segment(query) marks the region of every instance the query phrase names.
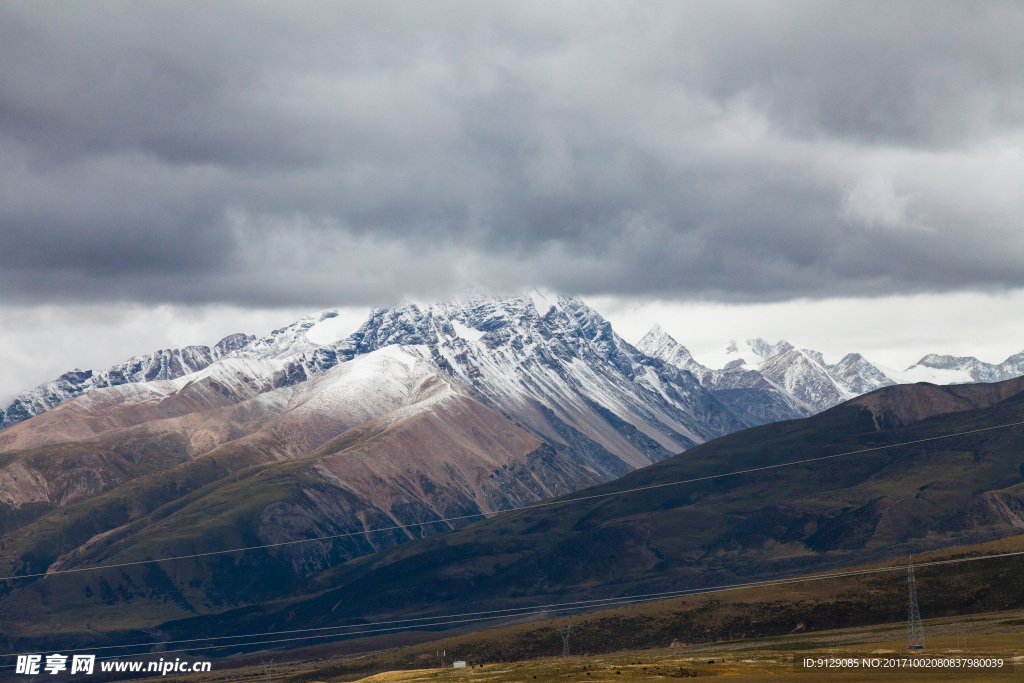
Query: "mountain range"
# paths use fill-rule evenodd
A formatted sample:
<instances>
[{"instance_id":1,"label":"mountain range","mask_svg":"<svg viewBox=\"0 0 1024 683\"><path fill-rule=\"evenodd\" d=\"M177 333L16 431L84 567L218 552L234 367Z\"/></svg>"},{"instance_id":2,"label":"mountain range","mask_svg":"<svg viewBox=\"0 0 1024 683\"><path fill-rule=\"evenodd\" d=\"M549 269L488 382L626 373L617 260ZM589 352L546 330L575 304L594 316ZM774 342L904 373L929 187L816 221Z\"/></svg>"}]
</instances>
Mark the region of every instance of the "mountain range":
<instances>
[{"instance_id":1,"label":"mountain range","mask_svg":"<svg viewBox=\"0 0 1024 683\"><path fill-rule=\"evenodd\" d=\"M100 373L81 373L48 385L18 405L40 407L35 415L0 430L0 563L7 576L33 574L121 557L140 557L344 535L329 542L289 546L261 576L282 587L337 563L531 502L613 479L709 439L759 423L757 418L723 405L688 372L641 353L618 337L604 319L575 298L476 297L420 308L412 304L376 311L352 336L323 342L335 314L317 314L258 339L237 334L214 347L158 353ZM215 609L234 600L225 590L256 588L217 579L186 587L174 604L186 611Z\"/></svg>"},{"instance_id":2,"label":"mountain range","mask_svg":"<svg viewBox=\"0 0 1024 683\"><path fill-rule=\"evenodd\" d=\"M700 361L658 326L654 326L637 344L637 350L691 372L706 388L718 391L755 386L770 387L788 398L807 414L814 414L850 399L886 386L922 382L942 385L1002 381L1024 375L1024 352L1011 356L999 364L984 363L976 358L929 354L905 370L898 371L870 361L858 353L850 353L840 358L829 359L820 351L796 348L784 339L773 345L760 338L738 343L734 340L725 347L704 355Z\"/></svg>"},{"instance_id":3,"label":"mountain range","mask_svg":"<svg viewBox=\"0 0 1024 683\"><path fill-rule=\"evenodd\" d=\"M723 453L707 443L753 427L775 430L871 390L899 391L916 378L985 380L1024 369L1024 353L996 366L969 359L929 356L903 373L890 372L853 353L832 363L822 353L758 340L731 345L701 362L657 327L634 346L620 338L605 319L578 298L533 294L510 297L471 296L423 307L410 304L375 310L353 335L338 335L335 311L315 314L263 337L235 334L213 346L156 352L99 372L74 371L21 396L4 411L0 442L0 572L23 577L1 590L0 609L22 635L69 632L116 631L223 612L245 604L324 590L321 578L347 563L534 502L606 483L689 454ZM92 574L33 575L93 565L131 563L145 558L200 554L279 543L277 550L212 556L172 565L139 565ZM982 406L982 399L964 398L954 388L927 402L915 419L935 415L935 405ZM873 412L875 423L854 425L869 431L903 425L902 407ZM50 620L30 626L42 603L49 606ZM515 559L515 551L494 560L493 570ZM702 523L696 518L684 521L696 531Z\"/></svg>"},{"instance_id":4,"label":"mountain range","mask_svg":"<svg viewBox=\"0 0 1024 683\"><path fill-rule=\"evenodd\" d=\"M130 565L121 563L182 552L174 540L191 539L196 553L250 542L251 518L231 514L243 497L265 502L288 477L266 465L149 516L171 520L179 509L202 502L148 548L116 530L65 556L56 569L107 563L121 566L6 583L0 606L6 618L0 631L10 647L40 650L169 639L230 639L239 634L273 632L319 633L338 625L523 606L739 584L885 560L1020 534L1024 520L1024 377L999 383L941 386L921 384L886 387L809 418L770 424L721 437L607 483L510 512L443 534L434 534L349 560L338 560L299 581L293 580L295 555L288 547L250 548L244 552ZM54 525L71 534L86 518L67 516L5 536L5 549L49 530L38 550L57 540ZM235 521L234 538L217 519L225 513ZM305 543L311 559L331 541ZM92 507L89 519L110 513L109 503ZM244 645L224 645L217 655L247 649ZM999 590L1017 596L1018 581ZM293 518L280 508L275 511L285 525ZM736 630L752 615L734 616ZM955 597L969 604L976 595Z\"/></svg>"},{"instance_id":5,"label":"mountain range","mask_svg":"<svg viewBox=\"0 0 1024 683\"><path fill-rule=\"evenodd\" d=\"M178 379L232 358L272 362L270 382L273 387L297 383L369 349L392 345L415 345L425 342L451 349L482 338L490 322L480 317L493 313L506 316L526 302L546 312L561 307L560 301L580 313L580 332L607 334L608 343L621 349L629 346L611 330L610 325L578 299L531 294L506 299L471 296L450 303L434 305L421 312L414 304L374 311L365 325L349 337L341 338L334 332L337 310L308 316L263 338L243 333L232 334L211 347L199 346L162 350L130 359L101 371L75 369L18 396L0 411L0 431L92 390L126 384ZM995 365L974 358L929 354L905 370L898 371L870 361L855 352L833 360L817 350L796 348L785 339L773 344L759 338L738 342L734 339L725 346L697 358L656 324L631 350L691 373L702 385L724 402L738 402L728 393L738 389L753 389L760 402L739 401L739 413L754 411L740 419L756 424L816 413L851 398L888 385L921 382L944 384L1000 381L1024 375L1024 350ZM443 317L441 337L430 327ZM442 359L439 367L450 372L454 369ZM584 317L594 325L588 331ZM522 354L530 350L521 347L515 351Z\"/></svg>"}]
</instances>

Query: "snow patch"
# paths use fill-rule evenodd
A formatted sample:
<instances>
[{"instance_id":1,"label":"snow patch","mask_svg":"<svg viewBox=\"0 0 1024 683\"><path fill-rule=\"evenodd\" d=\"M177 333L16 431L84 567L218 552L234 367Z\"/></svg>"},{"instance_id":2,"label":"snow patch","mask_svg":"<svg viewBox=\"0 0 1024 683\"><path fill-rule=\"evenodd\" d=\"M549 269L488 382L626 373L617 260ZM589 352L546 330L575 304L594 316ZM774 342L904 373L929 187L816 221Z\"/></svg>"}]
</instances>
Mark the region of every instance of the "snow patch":
<instances>
[{"instance_id":1,"label":"snow patch","mask_svg":"<svg viewBox=\"0 0 1024 683\"><path fill-rule=\"evenodd\" d=\"M344 339L357 329L358 323L354 324L352 320L337 315L322 320L310 327L305 333L307 340L319 345L328 345Z\"/></svg>"},{"instance_id":2,"label":"snow patch","mask_svg":"<svg viewBox=\"0 0 1024 683\"><path fill-rule=\"evenodd\" d=\"M426 401L420 408L425 408L454 393L451 384L444 380L435 366L414 354L430 352L423 347L390 345L338 365L309 382L290 389L294 391L295 397L289 410L296 414L313 414L343 417L353 425L398 409Z\"/></svg>"},{"instance_id":3,"label":"snow patch","mask_svg":"<svg viewBox=\"0 0 1024 683\"><path fill-rule=\"evenodd\" d=\"M485 332L476 329L465 325L453 318L451 322L457 336L470 341L477 341L485 335Z\"/></svg>"},{"instance_id":4,"label":"snow patch","mask_svg":"<svg viewBox=\"0 0 1024 683\"><path fill-rule=\"evenodd\" d=\"M962 384L975 382L968 371L956 369L939 369L920 365L916 365L902 372L885 372L899 383L909 383L926 382L939 385Z\"/></svg>"},{"instance_id":5,"label":"snow patch","mask_svg":"<svg viewBox=\"0 0 1024 683\"><path fill-rule=\"evenodd\" d=\"M540 292L535 289L528 294L538 314L542 317L544 316L553 309L560 310L560 308L557 303L557 300L553 302Z\"/></svg>"},{"instance_id":6,"label":"snow patch","mask_svg":"<svg viewBox=\"0 0 1024 683\"><path fill-rule=\"evenodd\" d=\"M764 360L745 342L737 342L733 340L724 347L708 352L693 356L698 363L710 369L719 370L740 359L744 369L757 369L758 364Z\"/></svg>"}]
</instances>

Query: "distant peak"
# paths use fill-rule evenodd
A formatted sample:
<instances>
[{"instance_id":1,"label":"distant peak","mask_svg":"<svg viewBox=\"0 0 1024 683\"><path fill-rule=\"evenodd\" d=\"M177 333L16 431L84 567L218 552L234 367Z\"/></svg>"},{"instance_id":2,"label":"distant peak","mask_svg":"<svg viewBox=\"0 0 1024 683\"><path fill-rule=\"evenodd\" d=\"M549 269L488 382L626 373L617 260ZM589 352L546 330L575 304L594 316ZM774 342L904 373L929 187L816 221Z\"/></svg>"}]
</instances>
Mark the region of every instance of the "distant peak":
<instances>
[{"instance_id":1,"label":"distant peak","mask_svg":"<svg viewBox=\"0 0 1024 683\"><path fill-rule=\"evenodd\" d=\"M256 336L244 333L237 333L226 336L214 345L213 351L216 357L223 356L243 348L257 338Z\"/></svg>"},{"instance_id":2,"label":"distant peak","mask_svg":"<svg viewBox=\"0 0 1024 683\"><path fill-rule=\"evenodd\" d=\"M656 322L641 339L658 340L666 339L676 341Z\"/></svg>"},{"instance_id":3,"label":"distant peak","mask_svg":"<svg viewBox=\"0 0 1024 683\"><path fill-rule=\"evenodd\" d=\"M916 365L929 367L937 369L953 369L969 363L971 361L976 361L976 359L969 357L958 357L950 355L928 354L918 361Z\"/></svg>"},{"instance_id":4,"label":"distant peak","mask_svg":"<svg viewBox=\"0 0 1024 683\"><path fill-rule=\"evenodd\" d=\"M780 354L785 353L793 349L793 345L784 339L779 341L775 344L771 344L761 337L757 337L746 342L752 351L765 360Z\"/></svg>"},{"instance_id":5,"label":"distant peak","mask_svg":"<svg viewBox=\"0 0 1024 683\"><path fill-rule=\"evenodd\" d=\"M523 307L535 309L541 318L553 309L560 310L573 305L583 306L583 302L576 297L565 296L543 289L535 288L515 291L510 293L498 294L476 289L468 289L447 298L424 305L424 309L433 312L459 310L466 312L488 309L492 310L521 311Z\"/></svg>"},{"instance_id":6,"label":"distant peak","mask_svg":"<svg viewBox=\"0 0 1024 683\"><path fill-rule=\"evenodd\" d=\"M656 323L639 341L636 345L636 349L649 356L658 358L676 366L685 368L693 361L693 357L687 349L666 332Z\"/></svg>"}]
</instances>

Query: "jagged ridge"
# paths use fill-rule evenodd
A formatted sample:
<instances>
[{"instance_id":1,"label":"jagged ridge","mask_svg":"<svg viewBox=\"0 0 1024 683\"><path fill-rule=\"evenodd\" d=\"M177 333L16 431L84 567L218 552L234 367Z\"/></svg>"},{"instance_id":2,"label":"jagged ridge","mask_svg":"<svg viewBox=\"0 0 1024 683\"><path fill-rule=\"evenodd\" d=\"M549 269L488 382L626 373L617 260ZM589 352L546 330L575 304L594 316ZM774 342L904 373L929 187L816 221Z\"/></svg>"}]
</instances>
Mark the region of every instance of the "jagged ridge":
<instances>
[{"instance_id":1,"label":"jagged ridge","mask_svg":"<svg viewBox=\"0 0 1024 683\"><path fill-rule=\"evenodd\" d=\"M888 386L926 381L941 384L1003 381L1024 375L1024 352L1012 356L1000 364L988 364L971 357L928 355L902 372L873 363L858 353L851 353L831 364L820 351L796 348L784 339L772 345L760 337L740 343L732 341L722 350L709 354L708 365L703 364L659 326L655 326L637 345L638 350L689 371L707 388L714 392L726 389L745 389L760 386L766 394L748 400L781 400L789 402L790 407L809 415L822 411L852 398Z\"/></svg>"}]
</instances>

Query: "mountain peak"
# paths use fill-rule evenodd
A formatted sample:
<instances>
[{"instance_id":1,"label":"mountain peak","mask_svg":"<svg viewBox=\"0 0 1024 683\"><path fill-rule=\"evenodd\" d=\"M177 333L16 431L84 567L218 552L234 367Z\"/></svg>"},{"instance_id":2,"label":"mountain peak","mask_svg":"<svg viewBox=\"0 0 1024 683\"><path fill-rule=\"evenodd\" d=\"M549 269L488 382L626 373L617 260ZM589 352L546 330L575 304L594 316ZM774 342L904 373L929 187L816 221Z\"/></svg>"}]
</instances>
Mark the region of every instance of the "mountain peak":
<instances>
[{"instance_id":1,"label":"mountain peak","mask_svg":"<svg viewBox=\"0 0 1024 683\"><path fill-rule=\"evenodd\" d=\"M863 393L889 384L925 381L941 384L996 381L1024 374L1024 351L995 366L970 357L929 354L902 373L881 367L854 353L841 358L795 347L783 338L773 344L763 338L731 339L725 347L695 356L657 323L633 346L620 339L608 321L579 298L535 289L504 296L470 289L446 301L418 305L410 302L376 309L355 331L336 309L314 313L261 337L241 333L227 336L212 347L199 346L160 350L100 371L76 369L20 395L0 413L0 429L32 417L93 389L158 380L171 380L232 359L270 363L270 386L291 386L356 357L387 346L423 347L415 353L430 353L432 362L472 384L480 381L484 358L470 358L502 348L508 362L517 357L565 374L569 358L601 359L636 382L636 374L654 358L691 374L701 385L717 391L771 387L791 394L797 384L834 382L836 391L814 390L815 401L797 399L819 411L845 396Z\"/></svg>"},{"instance_id":2,"label":"mountain peak","mask_svg":"<svg viewBox=\"0 0 1024 683\"><path fill-rule=\"evenodd\" d=\"M788 351L794 348L792 344L783 339L774 344L769 343L764 339L760 337L746 341L747 346L756 353L764 360Z\"/></svg>"},{"instance_id":3,"label":"mountain peak","mask_svg":"<svg viewBox=\"0 0 1024 683\"><path fill-rule=\"evenodd\" d=\"M950 355L934 354L928 354L920 359L915 365L929 367L937 369L957 369L971 362L977 362L975 358L958 357Z\"/></svg>"},{"instance_id":4,"label":"mountain peak","mask_svg":"<svg viewBox=\"0 0 1024 683\"><path fill-rule=\"evenodd\" d=\"M637 342L636 348L643 350L644 346L652 348L667 344L670 345L677 344L676 340L669 335L660 325L656 324Z\"/></svg>"},{"instance_id":5,"label":"mountain peak","mask_svg":"<svg viewBox=\"0 0 1024 683\"><path fill-rule=\"evenodd\" d=\"M691 371L696 369L697 364L692 355L684 346L680 344L659 325L655 324L636 345L637 349L649 357L657 358L677 367Z\"/></svg>"},{"instance_id":6,"label":"mountain peak","mask_svg":"<svg viewBox=\"0 0 1024 683\"><path fill-rule=\"evenodd\" d=\"M648 355L654 357L662 357L656 352L660 349L674 349L678 348L686 350L657 323L636 343L636 348ZM689 351L686 351L686 355L690 357Z\"/></svg>"},{"instance_id":7,"label":"mountain peak","mask_svg":"<svg viewBox=\"0 0 1024 683\"><path fill-rule=\"evenodd\" d=\"M775 345L768 344L761 338L740 342L732 338L726 346L710 352L702 354L694 360L713 370L732 369L742 367L754 368L763 361L793 347L783 340Z\"/></svg>"}]
</instances>

